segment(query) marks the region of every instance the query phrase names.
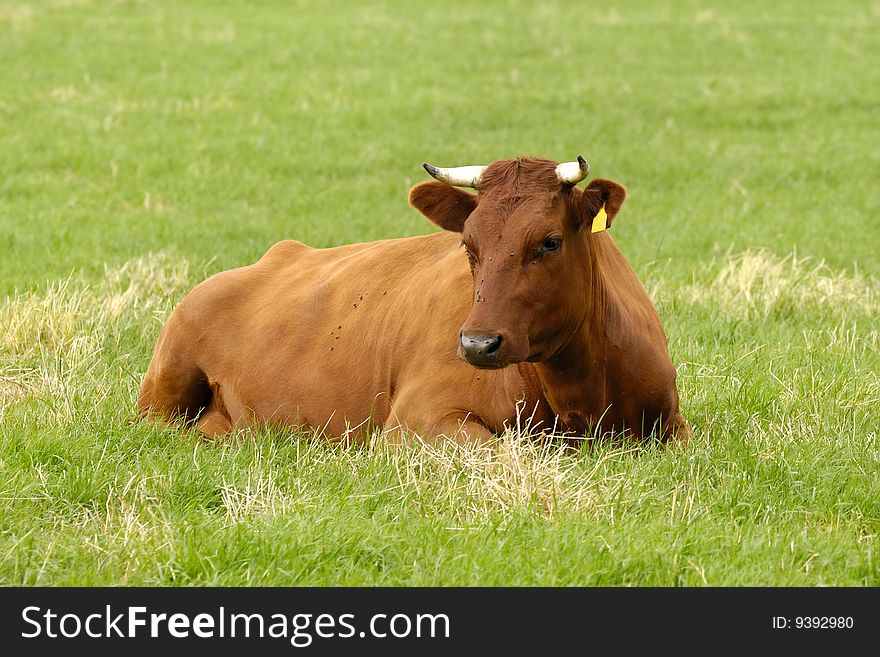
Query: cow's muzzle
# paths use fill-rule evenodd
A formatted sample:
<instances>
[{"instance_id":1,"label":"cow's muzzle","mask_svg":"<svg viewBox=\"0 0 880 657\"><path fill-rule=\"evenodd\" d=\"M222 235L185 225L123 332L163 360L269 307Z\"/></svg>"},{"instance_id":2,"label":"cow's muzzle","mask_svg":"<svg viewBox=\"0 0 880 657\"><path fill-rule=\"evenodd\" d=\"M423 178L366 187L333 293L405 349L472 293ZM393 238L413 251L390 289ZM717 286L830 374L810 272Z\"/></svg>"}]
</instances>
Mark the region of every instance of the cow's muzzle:
<instances>
[{"instance_id":1,"label":"cow's muzzle","mask_svg":"<svg viewBox=\"0 0 880 657\"><path fill-rule=\"evenodd\" d=\"M477 368L497 368L504 367L507 363L502 361L499 356L504 339L503 335L483 332L461 332L460 337L461 354L466 361Z\"/></svg>"}]
</instances>

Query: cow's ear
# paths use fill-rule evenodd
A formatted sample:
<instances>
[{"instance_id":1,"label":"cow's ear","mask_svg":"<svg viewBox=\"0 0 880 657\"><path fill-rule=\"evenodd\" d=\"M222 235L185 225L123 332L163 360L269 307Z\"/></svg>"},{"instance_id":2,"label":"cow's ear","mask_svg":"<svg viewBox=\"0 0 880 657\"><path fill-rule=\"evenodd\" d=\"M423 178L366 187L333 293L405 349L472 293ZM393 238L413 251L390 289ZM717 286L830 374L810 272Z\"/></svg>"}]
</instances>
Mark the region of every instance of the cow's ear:
<instances>
[{"instance_id":1,"label":"cow's ear","mask_svg":"<svg viewBox=\"0 0 880 657\"><path fill-rule=\"evenodd\" d=\"M409 195L410 204L437 225L446 230L454 232L461 232L466 220L476 206L476 196L441 182L426 182L413 187Z\"/></svg>"},{"instance_id":2,"label":"cow's ear","mask_svg":"<svg viewBox=\"0 0 880 657\"><path fill-rule=\"evenodd\" d=\"M575 216L578 223L578 227L583 226L590 227L593 219L604 205L607 216L607 227L611 226L621 207L626 197L626 191L623 185L612 180L599 178L591 181L581 194L576 204Z\"/></svg>"}]
</instances>

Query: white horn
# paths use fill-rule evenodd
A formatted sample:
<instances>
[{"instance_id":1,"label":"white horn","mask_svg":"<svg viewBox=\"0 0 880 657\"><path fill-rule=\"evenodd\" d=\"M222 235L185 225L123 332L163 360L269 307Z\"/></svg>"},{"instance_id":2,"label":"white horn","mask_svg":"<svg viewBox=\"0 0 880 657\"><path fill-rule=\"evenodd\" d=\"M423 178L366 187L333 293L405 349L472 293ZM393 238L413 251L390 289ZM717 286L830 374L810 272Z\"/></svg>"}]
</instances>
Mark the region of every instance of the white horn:
<instances>
[{"instance_id":1,"label":"white horn","mask_svg":"<svg viewBox=\"0 0 880 657\"><path fill-rule=\"evenodd\" d=\"M464 187L476 187L479 183L486 166L466 166L450 168L441 168L435 167L427 163L423 163L424 169L433 177L439 181L452 185Z\"/></svg>"},{"instance_id":2,"label":"white horn","mask_svg":"<svg viewBox=\"0 0 880 657\"><path fill-rule=\"evenodd\" d=\"M577 161L560 163L555 170L558 177L561 182L571 184L575 184L580 182L586 178L590 170L589 163L584 159L582 155L577 155Z\"/></svg>"}]
</instances>

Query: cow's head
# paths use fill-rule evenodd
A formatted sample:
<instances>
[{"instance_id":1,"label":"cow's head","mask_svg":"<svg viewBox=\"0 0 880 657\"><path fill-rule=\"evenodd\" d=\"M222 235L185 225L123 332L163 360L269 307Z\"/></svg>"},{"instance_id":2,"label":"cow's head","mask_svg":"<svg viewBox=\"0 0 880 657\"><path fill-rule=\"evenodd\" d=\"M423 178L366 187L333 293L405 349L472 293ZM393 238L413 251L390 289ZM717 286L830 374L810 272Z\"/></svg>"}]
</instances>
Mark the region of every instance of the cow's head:
<instances>
[{"instance_id":1,"label":"cow's head","mask_svg":"<svg viewBox=\"0 0 880 657\"><path fill-rule=\"evenodd\" d=\"M577 162L560 163L532 158L497 161L488 166L441 169L425 164L425 169L441 182L420 183L410 191L409 202L438 226L461 234L463 248L469 258L474 281L473 309L460 330L460 355L475 367L500 368L521 361L545 361L561 349L588 318L591 289L591 222L604 205L609 226L614 220L626 195L623 186L611 180L594 179L583 191L574 185L585 178L590 167L580 155ZM475 195L452 186L475 187Z\"/></svg>"}]
</instances>

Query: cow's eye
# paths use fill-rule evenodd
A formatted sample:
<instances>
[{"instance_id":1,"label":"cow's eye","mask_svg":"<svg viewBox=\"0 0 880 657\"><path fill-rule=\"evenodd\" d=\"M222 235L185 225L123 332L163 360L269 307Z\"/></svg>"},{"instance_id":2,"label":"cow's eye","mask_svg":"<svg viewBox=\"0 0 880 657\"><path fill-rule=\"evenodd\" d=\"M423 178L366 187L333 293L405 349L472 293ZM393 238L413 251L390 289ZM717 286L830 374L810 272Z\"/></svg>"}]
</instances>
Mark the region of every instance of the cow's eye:
<instances>
[{"instance_id":1,"label":"cow's eye","mask_svg":"<svg viewBox=\"0 0 880 657\"><path fill-rule=\"evenodd\" d=\"M539 250L543 253L550 252L558 250L561 246L562 240L558 238L546 238L542 244Z\"/></svg>"}]
</instances>

